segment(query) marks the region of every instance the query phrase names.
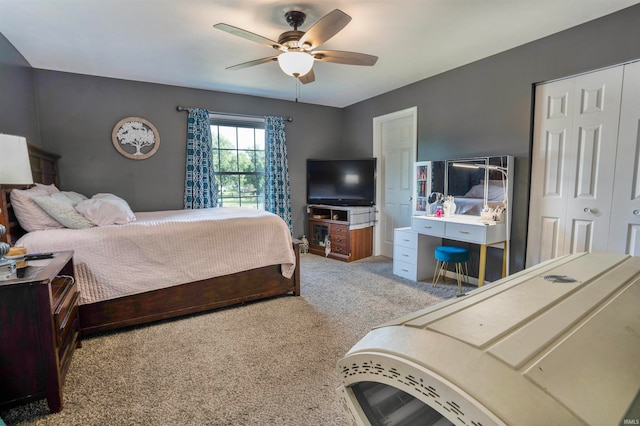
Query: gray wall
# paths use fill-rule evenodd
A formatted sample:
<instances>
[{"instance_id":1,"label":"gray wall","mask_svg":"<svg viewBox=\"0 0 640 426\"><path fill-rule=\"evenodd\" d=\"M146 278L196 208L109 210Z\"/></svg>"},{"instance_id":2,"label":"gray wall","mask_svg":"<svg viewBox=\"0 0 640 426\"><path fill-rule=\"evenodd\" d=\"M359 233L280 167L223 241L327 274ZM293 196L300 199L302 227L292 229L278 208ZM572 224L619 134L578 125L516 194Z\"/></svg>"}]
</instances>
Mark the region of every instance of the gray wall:
<instances>
[{"instance_id":1,"label":"gray wall","mask_svg":"<svg viewBox=\"0 0 640 426\"><path fill-rule=\"evenodd\" d=\"M30 65L6 38L0 32L0 133L25 136L30 144L40 146L40 136L37 115L33 70Z\"/></svg>"},{"instance_id":2,"label":"gray wall","mask_svg":"<svg viewBox=\"0 0 640 426\"><path fill-rule=\"evenodd\" d=\"M89 194L97 192L113 192L129 200L136 211L181 208L185 153L186 113L174 110L177 105L203 107L216 111L250 114L293 116L294 122L286 125L293 200L294 235L305 233L305 159L313 157L368 156L372 154L372 118L413 106L418 106L418 160L452 158L479 155L507 154L516 156L516 169L511 271L524 268L529 187L533 84L640 58L640 4L594 21L342 109L223 93L31 69L19 53L0 34L0 132L26 134L30 142L61 154L62 183L66 188ZM111 144L110 135L115 122L127 116L140 116L155 124L161 134L161 147L156 155L145 161L129 160L117 153Z\"/></svg>"},{"instance_id":3,"label":"gray wall","mask_svg":"<svg viewBox=\"0 0 640 426\"><path fill-rule=\"evenodd\" d=\"M355 151L372 153L372 121L374 117L414 106L418 106L418 160L437 160L482 155L512 155L516 157L513 215L511 271L524 269L530 174L530 159L532 120L533 84L572 75L640 58L640 4L622 11L508 51L436 76L345 108L345 121L344 138Z\"/></svg>"},{"instance_id":4,"label":"gray wall","mask_svg":"<svg viewBox=\"0 0 640 426\"><path fill-rule=\"evenodd\" d=\"M286 124L286 129L292 196L294 235L299 236L304 233L306 213L306 158L329 156L341 145L342 113L341 109L264 98L146 83L41 70L34 70L43 147L62 156L60 164L62 185L67 189L90 195L100 192L114 193L129 201L134 211L149 211L182 208L186 150L186 125L187 113L175 110L178 105L200 107L220 112L292 117L295 121ZM131 160L119 154L112 145L111 136L113 128L118 121L130 115L145 118L155 125L160 135L160 148L154 156L142 161Z\"/></svg>"}]
</instances>

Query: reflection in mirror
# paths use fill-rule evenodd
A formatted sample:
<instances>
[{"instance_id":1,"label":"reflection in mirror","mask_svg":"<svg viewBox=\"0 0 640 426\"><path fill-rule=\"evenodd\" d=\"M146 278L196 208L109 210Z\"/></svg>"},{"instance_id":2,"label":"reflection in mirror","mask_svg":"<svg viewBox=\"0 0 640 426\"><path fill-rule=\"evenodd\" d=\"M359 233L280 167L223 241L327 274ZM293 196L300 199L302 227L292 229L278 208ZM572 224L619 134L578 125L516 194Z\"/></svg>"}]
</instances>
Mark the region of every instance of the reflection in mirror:
<instances>
[{"instance_id":1,"label":"reflection in mirror","mask_svg":"<svg viewBox=\"0 0 640 426\"><path fill-rule=\"evenodd\" d=\"M479 157L481 158L464 159L447 161L447 194L455 197L458 214L480 215L484 216L496 214L496 220L501 215L506 206L507 172L507 157ZM483 219L490 219L488 216Z\"/></svg>"},{"instance_id":2,"label":"reflection in mirror","mask_svg":"<svg viewBox=\"0 0 640 426\"><path fill-rule=\"evenodd\" d=\"M445 194L445 187L446 165L446 161L432 161L432 180L431 187L433 192Z\"/></svg>"},{"instance_id":3,"label":"reflection in mirror","mask_svg":"<svg viewBox=\"0 0 640 426\"><path fill-rule=\"evenodd\" d=\"M480 165L485 165L486 161L483 157L482 159L466 159L447 161L447 184L446 195L450 195L456 197L466 197L477 198L478 193L483 199L485 171L476 167Z\"/></svg>"},{"instance_id":4,"label":"reflection in mirror","mask_svg":"<svg viewBox=\"0 0 640 426\"><path fill-rule=\"evenodd\" d=\"M436 213L438 207L442 208L442 204L444 200L446 175L446 161L431 161L431 181L429 187L432 191L427 200L428 204L426 211L428 215L432 215Z\"/></svg>"},{"instance_id":5,"label":"reflection in mirror","mask_svg":"<svg viewBox=\"0 0 640 426\"><path fill-rule=\"evenodd\" d=\"M480 216L485 205L490 208L495 209L505 207L508 197L507 176L511 174L509 156L494 156L490 157L484 157L466 158L432 162L431 188L434 193L440 193L444 196L454 196L456 207L455 214L463 214ZM430 211L432 215L438 205L432 205ZM469 167L460 167L465 165Z\"/></svg>"}]
</instances>

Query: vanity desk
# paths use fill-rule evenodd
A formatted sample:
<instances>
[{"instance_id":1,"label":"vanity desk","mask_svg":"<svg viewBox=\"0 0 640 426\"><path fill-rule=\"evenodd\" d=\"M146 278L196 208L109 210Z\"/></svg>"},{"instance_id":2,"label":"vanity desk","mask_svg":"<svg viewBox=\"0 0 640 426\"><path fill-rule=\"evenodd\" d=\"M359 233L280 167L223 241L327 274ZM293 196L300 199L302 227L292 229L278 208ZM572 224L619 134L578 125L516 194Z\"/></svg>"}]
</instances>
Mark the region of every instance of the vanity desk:
<instances>
[{"instance_id":1,"label":"vanity desk","mask_svg":"<svg viewBox=\"0 0 640 426\"><path fill-rule=\"evenodd\" d=\"M513 156L493 156L434 161L422 161L414 164L414 173L411 227L394 229L394 274L416 281L431 279L435 269L434 249L442 244L443 239L480 245L477 283L479 288L484 284L485 278L488 246L498 246L503 249L502 268L502 278L508 275L509 230L511 207L509 201L512 197L513 185L509 183L513 177ZM482 216L492 218L492 212L501 211L502 221L481 220ZM455 202L454 214L447 214L446 208L447 200ZM442 216L435 216L436 209L446 210Z\"/></svg>"},{"instance_id":2,"label":"vanity desk","mask_svg":"<svg viewBox=\"0 0 640 426\"><path fill-rule=\"evenodd\" d=\"M480 248L478 287L483 286L486 268L486 256L487 246L502 244L503 248L502 278L506 276L508 254L507 249L507 228L505 223L481 222L477 216L455 215L448 217L424 216L413 216L411 220L411 230L419 234L428 236L478 244ZM432 258L433 264L435 270L435 260L432 255L425 254L421 259L425 261Z\"/></svg>"}]
</instances>

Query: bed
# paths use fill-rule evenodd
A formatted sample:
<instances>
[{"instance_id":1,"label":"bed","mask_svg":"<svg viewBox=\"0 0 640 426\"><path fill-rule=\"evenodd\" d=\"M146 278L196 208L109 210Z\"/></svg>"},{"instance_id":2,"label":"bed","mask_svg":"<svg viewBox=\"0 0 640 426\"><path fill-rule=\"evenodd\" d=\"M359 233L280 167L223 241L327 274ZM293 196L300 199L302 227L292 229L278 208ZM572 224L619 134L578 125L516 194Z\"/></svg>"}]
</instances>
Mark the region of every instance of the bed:
<instances>
[{"instance_id":1,"label":"bed","mask_svg":"<svg viewBox=\"0 0 640 426\"><path fill-rule=\"evenodd\" d=\"M274 215L249 209L209 209L135 213L137 219L126 225L111 225L82 229L60 229L26 232L16 219L10 196L11 191L24 188L3 186L0 190L0 222L8 229L3 239L11 244L25 245L29 252L74 250L74 270L81 291L80 312L80 325L83 335L161 320L286 294L300 295L300 274L299 241L292 240L286 224ZM57 156L35 147L29 147L34 183L58 186ZM186 244L175 243L182 238L188 239ZM285 227L287 236L282 236Z\"/></svg>"},{"instance_id":2,"label":"bed","mask_svg":"<svg viewBox=\"0 0 640 426\"><path fill-rule=\"evenodd\" d=\"M485 205L484 198L485 187L483 183L472 186L464 195L455 195L456 213L459 214L475 215L480 216ZM505 185L503 180L490 180L487 189L487 206L494 209L504 206Z\"/></svg>"}]
</instances>

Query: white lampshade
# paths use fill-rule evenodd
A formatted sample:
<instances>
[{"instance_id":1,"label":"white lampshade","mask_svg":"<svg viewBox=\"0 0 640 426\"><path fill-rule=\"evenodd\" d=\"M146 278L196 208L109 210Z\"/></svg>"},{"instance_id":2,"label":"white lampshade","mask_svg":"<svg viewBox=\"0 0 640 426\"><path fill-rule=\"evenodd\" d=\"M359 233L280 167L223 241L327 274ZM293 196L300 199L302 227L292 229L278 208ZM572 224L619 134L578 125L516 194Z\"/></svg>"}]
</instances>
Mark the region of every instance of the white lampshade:
<instances>
[{"instance_id":1,"label":"white lampshade","mask_svg":"<svg viewBox=\"0 0 640 426\"><path fill-rule=\"evenodd\" d=\"M27 185L33 183L32 174L30 165L26 139L24 137L2 134L0 134L0 184L15 185Z\"/></svg>"},{"instance_id":2,"label":"white lampshade","mask_svg":"<svg viewBox=\"0 0 640 426\"><path fill-rule=\"evenodd\" d=\"M283 53L278 56L278 61L282 71L291 76L300 77L306 75L312 68L314 60L313 56L305 52L293 51L295 52L287 52Z\"/></svg>"}]
</instances>

